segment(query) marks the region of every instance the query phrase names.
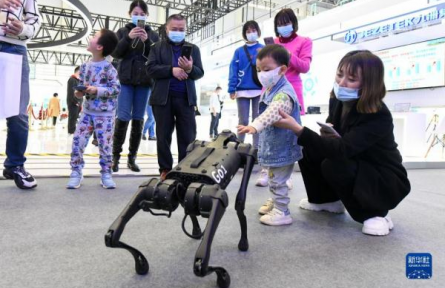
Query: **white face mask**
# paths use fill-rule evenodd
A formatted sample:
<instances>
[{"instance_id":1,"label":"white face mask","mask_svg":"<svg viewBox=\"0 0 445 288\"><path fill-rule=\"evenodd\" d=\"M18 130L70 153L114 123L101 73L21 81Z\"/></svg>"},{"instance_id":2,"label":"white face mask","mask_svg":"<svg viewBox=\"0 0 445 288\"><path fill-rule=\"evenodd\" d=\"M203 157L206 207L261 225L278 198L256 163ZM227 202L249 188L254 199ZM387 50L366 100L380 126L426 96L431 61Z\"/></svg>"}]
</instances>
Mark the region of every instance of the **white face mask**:
<instances>
[{"instance_id":1,"label":"white face mask","mask_svg":"<svg viewBox=\"0 0 445 288\"><path fill-rule=\"evenodd\" d=\"M249 42L253 42L257 41L258 37L258 33L256 32L251 32L253 33L248 33L247 32L246 37Z\"/></svg>"},{"instance_id":2,"label":"white face mask","mask_svg":"<svg viewBox=\"0 0 445 288\"><path fill-rule=\"evenodd\" d=\"M281 66L266 72L263 71L258 73L258 77L260 82L264 88L269 88L274 86L279 80L282 76L279 73Z\"/></svg>"}]
</instances>

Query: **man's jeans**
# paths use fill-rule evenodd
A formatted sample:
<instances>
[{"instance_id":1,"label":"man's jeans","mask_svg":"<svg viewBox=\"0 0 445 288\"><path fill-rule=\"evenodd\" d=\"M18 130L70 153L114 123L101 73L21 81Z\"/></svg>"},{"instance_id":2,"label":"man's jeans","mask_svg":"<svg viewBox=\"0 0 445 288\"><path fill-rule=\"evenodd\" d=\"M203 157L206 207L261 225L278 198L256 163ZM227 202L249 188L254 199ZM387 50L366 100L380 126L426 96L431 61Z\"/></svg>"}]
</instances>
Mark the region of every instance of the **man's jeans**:
<instances>
[{"instance_id":1,"label":"man's jeans","mask_svg":"<svg viewBox=\"0 0 445 288\"><path fill-rule=\"evenodd\" d=\"M149 87L130 85L122 84L120 93L118 97L117 118L122 121L139 120L144 120L144 116L145 112L150 91Z\"/></svg>"},{"instance_id":2,"label":"man's jeans","mask_svg":"<svg viewBox=\"0 0 445 288\"><path fill-rule=\"evenodd\" d=\"M7 168L18 166L23 166L26 160L24 155L27 147L28 137L28 118L27 107L30 99L29 78L29 67L27 55L27 50L25 46L9 44L10 43L0 42L0 52L15 54L23 56L22 65L21 86L20 109L19 115L7 118L7 125L6 154L7 157L3 164Z\"/></svg>"}]
</instances>

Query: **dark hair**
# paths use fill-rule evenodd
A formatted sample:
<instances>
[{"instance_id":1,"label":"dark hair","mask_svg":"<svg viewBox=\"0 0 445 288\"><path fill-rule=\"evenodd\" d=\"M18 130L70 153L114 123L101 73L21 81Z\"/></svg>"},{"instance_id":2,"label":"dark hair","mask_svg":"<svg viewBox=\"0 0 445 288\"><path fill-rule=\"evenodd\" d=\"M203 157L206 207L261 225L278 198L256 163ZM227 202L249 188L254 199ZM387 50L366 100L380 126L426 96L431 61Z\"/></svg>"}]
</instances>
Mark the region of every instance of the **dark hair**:
<instances>
[{"instance_id":1,"label":"dark hair","mask_svg":"<svg viewBox=\"0 0 445 288\"><path fill-rule=\"evenodd\" d=\"M58 93L54 93L53 96L54 97L58 96Z\"/></svg>"},{"instance_id":2,"label":"dark hair","mask_svg":"<svg viewBox=\"0 0 445 288\"><path fill-rule=\"evenodd\" d=\"M80 66L76 66L78 67L75 67L74 72L75 73L79 71L80 70Z\"/></svg>"},{"instance_id":3,"label":"dark hair","mask_svg":"<svg viewBox=\"0 0 445 288\"><path fill-rule=\"evenodd\" d=\"M294 33L298 31L298 20L293 10L289 8L285 8L285 9L280 10L276 15L274 19L274 27L275 33L277 37L280 36L277 29L278 26L282 26L288 23L292 23Z\"/></svg>"},{"instance_id":4,"label":"dark hair","mask_svg":"<svg viewBox=\"0 0 445 288\"><path fill-rule=\"evenodd\" d=\"M182 21L182 20L186 20L186 19L183 15L177 14L173 14L169 16L166 21L166 25L173 20Z\"/></svg>"},{"instance_id":5,"label":"dark hair","mask_svg":"<svg viewBox=\"0 0 445 288\"><path fill-rule=\"evenodd\" d=\"M267 45L261 49L258 53L257 58L258 60L262 60L263 58L268 57L272 58L276 63L276 64L280 66L283 65L289 66L290 57L289 53L283 46L276 44L270 44L272 45Z\"/></svg>"},{"instance_id":6,"label":"dark hair","mask_svg":"<svg viewBox=\"0 0 445 288\"><path fill-rule=\"evenodd\" d=\"M217 86L215 90L221 90L223 89L219 86Z\"/></svg>"},{"instance_id":7,"label":"dark hair","mask_svg":"<svg viewBox=\"0 0 445 288\"><path fill-rule=\"evenodd\" d=\"M131 13L135 7L138 7L142 9L145 14L148 14L148 8L147 4L144 1L136 0L130 4L130 8L129 13L131 16Z\"/></svg>"},{"instance_id":8,"label":"dark hair","mask_svg":"<svg viewBox=\"0 0 445 288\"><path fill-rule=\"evenodd\" d=\"M257 22L253 20L249 20L251 21L247 21L243 26L242 30L242 34L243 38L247 41L247 31L249 28L254 29L257 31L258 31L258 35L260 38L261 34L261 31L259 26Z\"/></svg>"},{"instance_id":9,"label":"dark hair","mask_svg":"<svg viewBox=\"0 0 445 288\"><path fill-rule=\"evenodd\" d=\"M356 50L348 53L341 59L337 69L337 72L346 68L349 75L357 75L361 72L361 78L362 84L359 92L360 96L357 105L357 111L361 113L375 113L382 107L382 100L386 94L386 88L384 82L384 65L380 58L367 50Z\"/></svg>"},{"instance_id":10,"label":"dark hair","mask_svg":"<svg viewBox=\"0 0 445 288\"><path fill-rule=\"evenodd\" d=\"M102 46L103 46L102 54L103 58L111 54L115 49L118 43L118 39L115 33L113 31L104 28L100 30L101 35L98 40L97 43Z\"/></svg>"}]
</instances>

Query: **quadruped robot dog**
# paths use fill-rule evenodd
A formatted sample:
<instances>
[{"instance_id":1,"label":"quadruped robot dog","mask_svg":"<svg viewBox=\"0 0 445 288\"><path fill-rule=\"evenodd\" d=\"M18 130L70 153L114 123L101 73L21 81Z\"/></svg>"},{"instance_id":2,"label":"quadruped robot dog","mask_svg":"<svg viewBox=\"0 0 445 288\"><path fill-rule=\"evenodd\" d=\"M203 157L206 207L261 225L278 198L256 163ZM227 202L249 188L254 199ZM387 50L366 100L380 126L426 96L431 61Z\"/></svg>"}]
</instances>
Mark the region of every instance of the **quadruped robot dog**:
<instances>
[{"instance_id":1,"label":"quadruped robot dog","mask_svg":"<svg viewBox=\"0 0 445 288\"><path fill-rule=\"evenodd\" d=\"M170 217L172 212L176 210L180 203L184 209L185 215L181 225L185 234L194 239L203 239L195 255L193 271L196 276L203 277L215 272L217 276L217 285L221 288L226 288L230 286L230 277L228 273L223 267L209 266L209 261L212 242L219 223L223 216L228 205L228 196L224 190L240 167L244 169L241 185L236 198L235 207L241 228L241 237L237 248L242 251L248 251L247 226L246 217L244 213L247 186L256 157L256 153L250 144L242 144L230 130L224 130L213 142L197 141L189 145L186 157L174 168L167 175L163 182L155 178L141 184L139 189L118 217L113 223L105 236L106 247L126 249L134 256L136 273L142 275L148 274L149 268L148 261L141 252L119 240L128 221L140 210L148 212L155 216L165 216ZM204 232L201 232L197 217L201 216L208 219ZM188 216L192 219L193 229L191 234L186 231L184 223ZM153 210L164 210L168 213L157 213Z\"/></svg>"}]
</instances>

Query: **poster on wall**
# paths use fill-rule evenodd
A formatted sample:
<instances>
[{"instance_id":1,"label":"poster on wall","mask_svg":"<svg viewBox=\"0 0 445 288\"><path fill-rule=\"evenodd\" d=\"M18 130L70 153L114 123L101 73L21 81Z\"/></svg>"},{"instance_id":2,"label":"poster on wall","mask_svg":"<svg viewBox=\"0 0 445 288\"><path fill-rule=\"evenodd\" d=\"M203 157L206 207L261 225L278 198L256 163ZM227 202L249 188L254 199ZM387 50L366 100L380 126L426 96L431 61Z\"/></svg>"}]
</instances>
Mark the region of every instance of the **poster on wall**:
<instances>
[{"instance_id":1,"label":"poster on wall","mask_svg":"<svg viewBox=\"0 0 445 288\"><path fill-rule=\"evenodd\" d=\"M445 38L437 39L379 51L373 52L382 59L385 67L385 84L388 91L411 89L435 87L445 86L445 73L444 69L445 57Z\"/></svg>"}]
</instances>

